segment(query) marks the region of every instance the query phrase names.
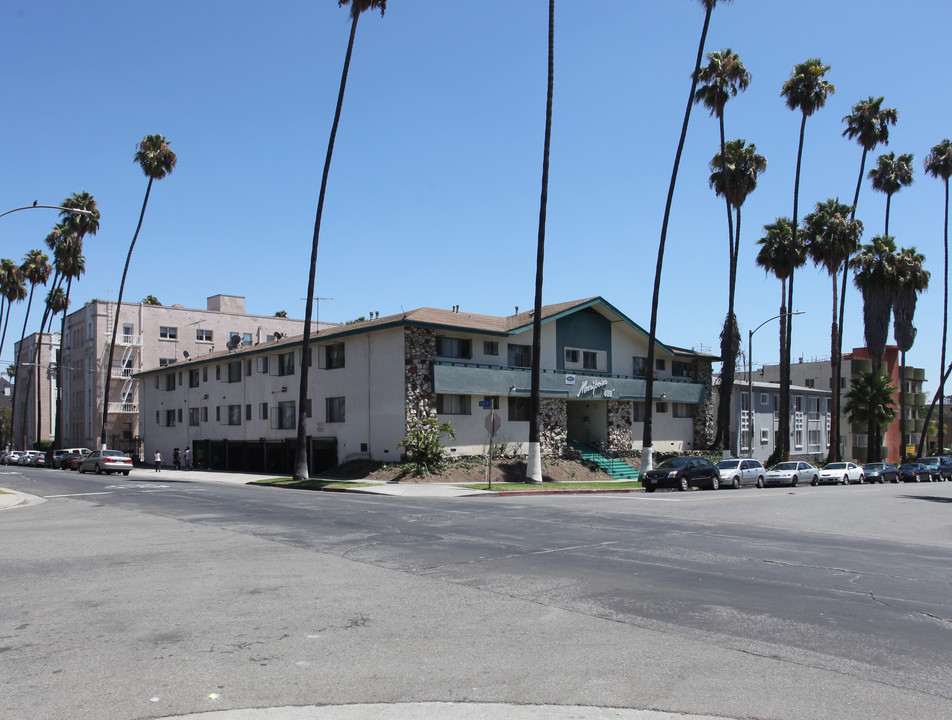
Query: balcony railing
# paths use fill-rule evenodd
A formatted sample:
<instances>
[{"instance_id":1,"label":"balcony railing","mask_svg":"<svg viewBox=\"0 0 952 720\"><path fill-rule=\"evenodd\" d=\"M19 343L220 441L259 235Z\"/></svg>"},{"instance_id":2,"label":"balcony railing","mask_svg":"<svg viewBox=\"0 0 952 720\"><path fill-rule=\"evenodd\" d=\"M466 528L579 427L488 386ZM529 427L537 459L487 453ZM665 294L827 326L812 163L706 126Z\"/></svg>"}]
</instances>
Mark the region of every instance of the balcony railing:
<instances>
[{"instance_id":1,"label":"balcony railing","mask_svg":"<svg viewBox=\"0 0 952 720\"><path fill-rule=\"evenodd\" d=\"M130 379L134 372L133 368L112 367L111 379Z\"/></svg>"},{"instance_id":2,"label":"balcony railing","mask_svg":"<svg viewBox=\"0 0 952 720\"><path fill-rule=\"evenodd\" d=\"M129 335L123 334L118 334L116 338L116 345L141 347L143 344L143 336L140 334L133 334Z\"/></svg>"},{"instance_id":3,"label":"balcony railing","mask_svg":"<svg viewBox=\"0 0 952 720\"><path fill-rule=\"evenodd\" d=\"M139 411L139 404L135 402L118 402L109 404L109 412L113 414L137 414Z\"/></svg>"}]
</instances>

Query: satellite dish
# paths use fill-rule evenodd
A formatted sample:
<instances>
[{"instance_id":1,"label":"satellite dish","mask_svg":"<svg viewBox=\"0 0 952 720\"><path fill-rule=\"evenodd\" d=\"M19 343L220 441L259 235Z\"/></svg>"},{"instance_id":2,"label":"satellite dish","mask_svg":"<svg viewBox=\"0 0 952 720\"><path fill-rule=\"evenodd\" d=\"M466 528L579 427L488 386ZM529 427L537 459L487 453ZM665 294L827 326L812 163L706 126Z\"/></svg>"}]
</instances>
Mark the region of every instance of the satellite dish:
<instances>
[{"instance_id":1,"label":"satellite dish","mask_svg":"<svg viewBox=\"0 0 952 720\"><path fill-rule=\"evenodd\" d=\"M187 361L188 360L190 359L190 355L188 351L187 350L183 350L183 355Z\"/></svg>"},{"instance_id":2,"label":"satellite dish","mask_svg":"<svg viewBox=\"0 0 952 720\"><path fill-rule=\"evenodd\" d=\"M226 348L230 351L234 351L240 343L240 339L236 336L230 339L226 344Z\"/></svg>"},{"instance_id":3,"label":"satellite dish","mask_svg":"<svg viewBox=\"0 0 952 720\"><path fill-rule=\"evenodd\" d=\"M273 333L273 336L275 340L279 340L284 337L284 334L278 331L277 331Z\"/></svg>"}]
</instances>

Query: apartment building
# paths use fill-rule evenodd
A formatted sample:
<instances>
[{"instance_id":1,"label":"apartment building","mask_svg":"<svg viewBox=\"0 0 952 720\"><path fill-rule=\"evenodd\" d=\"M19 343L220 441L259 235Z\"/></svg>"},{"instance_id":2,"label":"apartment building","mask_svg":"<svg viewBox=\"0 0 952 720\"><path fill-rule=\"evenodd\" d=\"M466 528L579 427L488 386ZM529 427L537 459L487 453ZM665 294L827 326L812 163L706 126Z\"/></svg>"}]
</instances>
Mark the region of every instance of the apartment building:
<instances>
[{"instance_id":1,"label":"apartment building","mask_svg":"<svg viewBox=\"0 0 952 720\"><path fill-rule=\"evenodd\" d=\"M323 330L311 340L306 437L312 474L354 458L398 462L409 422L420 417L452 422L457 437L448 443L451 455L482 455L488 443L486 420L494 412L502 423L496 438L526 452L528 440L532 321L531 311L502 317L422 307L405 313ZM622 452L640 449L646 405L645 376L655 372L654 448L663 451L686 451L707 446L711 438L711 355L657 342L654 368L647 368L648 333L605 300L596 297L543 308L540 427L544 454L561 455L583 443ZM158 450L168 458L174 448L191 448L194 462L206 467L280 473L291 473L296 445L297 404L302 340L300 336L196 355L172 367L154 367L139 374L141 403L140 430L148 454Z\"/></svg>"}]
</instances>

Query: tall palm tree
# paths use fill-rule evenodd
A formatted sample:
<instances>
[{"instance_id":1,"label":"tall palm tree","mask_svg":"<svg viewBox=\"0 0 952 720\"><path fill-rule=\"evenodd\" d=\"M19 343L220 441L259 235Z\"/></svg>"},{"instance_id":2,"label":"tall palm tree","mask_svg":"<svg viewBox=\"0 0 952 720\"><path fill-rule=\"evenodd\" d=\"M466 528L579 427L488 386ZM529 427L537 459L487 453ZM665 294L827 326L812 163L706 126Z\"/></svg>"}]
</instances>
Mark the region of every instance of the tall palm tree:
<instances>
[{"instance_id":1,"label":"tall palm tree","mask_svg":"<svg viewBox=\"0 0 952 720\"><path fill-rule=\"evenodd\" d=\"M903 383L905 379L905 360L906 352L913 347L916 335L916 329L913 323L918 295L927 289L931 273L923 268L925 257L913 248L902 248L897 259L897 284L893 301L894 335L900 354L900 432L901 458L905 453L906 444L905 435L905 392Z\"/></svg>"},{"instance_id":2,"label":"tall palm tree","mask_svg":"<svg viewBox=\"0 0 952 720\"><path fill-rule=\"evenodd\" d=\"M855 220L859 195L864 175L867 155L880 144L888 145L889 128L898 122L898 109L882 107L883 97L875 98L871 96L866 100L853 104L851 113L841 119L848 125L841 135L850 139L856 139L862 149L861 162L850 215L850 220ZM841 332L831 360L833 374L832 387L837 389L834 393L834 407L841 407L842 361L842 351L843 333ZM839 327L843 328L845 319L845 306L848 272L848 258L844 261L841 284ZM830 455L831 460L841 460L839 452L839 442L834 443L836 452ZM831 426L835 424L837 433L839 432L840 419L838 415L834 415ZM838 434L832 436L838 440Z\"/></svg>"},{"instance_id":3,"label":"tall palm tree","mask_svg":"<svg viewBox=\"0 0 952 720\"><path fill-rule=\"evenodd\" d=\"M172 172L177 163L177 155L169 148L169 142L162 134L146 135L138 144L134 159L148 179L147 186L137 226L128 250L119 288L107 363L105 367L104 393L100 440L102 450L107 448L107 423L113 360L125 284L132 255L143 221L153 182L162 179Z\"/></svg>"},{"instance_id":4,"label":"tall palm tree","mask_svg":"<svg viewBox=\"0 0 952 720\"><path fill-rule=\"evenodd\" d=\"M838 319L843 317L842 309L845 293L838 297L837 278L841 267L845 269L851 257L859 248L864 224L852 217L853 207L840 203L838 198L831 198L826 201L817 203L815 211L804 218L804 234L809 254L815 265L824 267L832 278L833 306L831 332L831 344L832 396L829 461L838 461L840 457L839 447L840 429L840 396L837 372L840 362L839 356L842 339Z\"/></svg>"},{"instance_id":5,"label":"tall palm tree","mask_svg":"<svg viewBox=\"0 0 952 720\"><path fill-rule=\"evenodd\" d=\"M0 355L2 351L13 303L21 301L26 298L27 294L24 282L25 280L21 268L11 259L2 259L0 263L0 318L3 326L0 335ZM4 318L4 309L7 313Z\"/></svg>"},{"instance_id":6,"label":"tall palm tree","mask_svg":"<svg viewBox=\"0 0 952 720\"><path fill-rule=\"evenodd\" d=\"M386 0L338 0L339 6L350 5L351 28L340 83L338 98L326 153L315 219L312 241L301 353L301 377L299 389L297 428L297 443L294 470L294 478L300 481L308 478L308 456L306 444L306 416L308 383L310 363L310 351L309 347L314 298L317 259L321 222L331 161L342 109L347 78L359 18L362 13L368 10L379 9L382 17L386 8Z\"/></svg>"},{"instance_id":7,"label":"tall palm tree","mask_svg":"<svg viewBox=\"0 0 952 720\"><path fill-rule=\"evenodd\" d=\"M945 194L944 209L944 255L943 278L943 326L941 347L940 376L944 377L944 370L946 366L947 334L948 327L949 251L949 179L952 175L952 141L945 139L940 143L934 146L924 161L924 168L927 173L943 180ZM939 452L943 454L945 445L944 432L944 381L939 388L939 416L942 420L938 425L938 442Z\"/></svg>"},{"instance_id":8,"label":"tall palm tree","mask_svg":"<svg viewBox=\"0 0 952 720\"><path fill-rule=\"evenodd\" d=\"M704 53L704 48L712 14L718 2L728 4L733 0L699 0L705 12L687 104L684 115L681 132L670 179L663 218L658 250L653 289L648 341L646 382L645 387L645 413L642 446L642 472L651 469L653 464L653 397L656 333L661 280L667 231L680 162L684 146L692 108L698 83L698 77Z\"/></svg>"},{"instance_id":9,"label":"tall palm tree","mask_svg":"<svg viewBox=\"0 0 952 720\"><path fill-rule=\"evenodd\" d=\"M546 215L554 81L554 0L549 0L548 19L548 38L547 91L539 222L538 227L536 271L534 301L530 390L529 440L526 480L527 483L537 484L542 482L541 455L539 424L540 397L542 298Z\"/></svg>"},{"instance_id":10,"label":"tall palm tree","mask_svg":"<svg viewBox=\"0 0 952 720\"><path fill-rule=\"evenodd\" d=\"M767 160L757 153L755 144L747 145L745 139L736 139L726 143L724 150L716 154L710 163L711 174L709 181L717 194L725 198L729 209L733 207L736 217L735 235L729 246L729 272L728 309L721 336L721 350L722 364L717 432L714 442L715 446L730 448L731 399L740 339L734 307L741 227L741 208L749 194L756 188L758 176L766 170Z\"/></svg>"},{"instance_id":11,"label":"tall palm tree","mask_svg":"<svg viewBox=\"0 0 952 720\"><path fill-rule=\"evenodd\" d=\"M878 443L882 428L893 422L897 414L893 399L897 389L889 382L889 378L874 371L861 374L852 380L850 389L847 394L846 412L851 423L864 425L875 430L868 437L875 436ZM874 452L873 447L870 443L867 449L867 462L879 462L881 457L881 447L877 446ZM875 455L874 459L870 459L871 454Z\"/></svg>"},{"instance_id":12,"label":"tall palm tree","mask_svg":"<svg viewBox=\"0 0 952 720\"><path fill-rule=\"evenodd\" d=\"M48 256L39 249L32 249L24 256L21 269L25 279L30 282L30 288L27 308L25 314L18 348L22 350L31 309L36 284L46 284L52 272L52 268L48 261ZM17 395L19 386L26 383L15 383L13 388L12 407L16 408ZM19 356L14 359L14 369L21 360ZM33 377L31 372L25 375L28 380ZM21 419L21 428L25 422L25 419ZM17 418L13 417L14 428ZM25 418L25 410L21 418Z\"/></svg>"},{"instance_id":13,"label":"tall palm tree","mask_svg":"<svg viewBox=\"0 0 952 720\"><path fill-rule=\"evenodd\" d=\"M863 296L864 337L872 362L872 372L877 375L881 372L882 359L888 337L888 327L899 278L898 255L894 239L890 236L876 236L855 255L851 262L855 272L854 283ZM868 430L867 462L878 462L881 457L881 440L878 433L879 429L870 419Z\"/></svg>"},{"instance_id":14,"label":"tall palm tree","mask_svg":"<svg viewBox=\"0 0 952 720\"><path fill-rule=\"evenodd\" d=\"M871 180L873 189L885 193L887 197L884 235L889 235L889 224L891 201L892 196L902 188L911 185L913 181L913 155L908 153L902 154L897 158L893 152L879 156L876 167L869 171L868 176Z\"/></svg>"},{"instance_id":15,"label":"tall palm tree","mask_svg":"<svg viewBox=\"0 0 952 720\"><path fill-rule=\"evenodd\" d=\"M790 77L782 86L781 95L789 109L801 111L801 117L794 189L793 211L791 228L795 245L798 225L798 202L806 121L815 111L824 107L827 97L835 92L835 86L823 79L832 66L824 65L819 58L811 58L795 66ZM792 341L792 316L788 319L785 346L781 355L779 424L778 432L784 458L789 457L790 427L789 407L790 395L790 368ZM788 305L792 312L794 292L794 275L791 271L788 287Z\"/></svg>"},{"instance_id":16,"label":"tall palm tree","mask_svg":"<svg viewBox=\"0 0 952 720\"><path fill-rule=\"evenodd\" d=\"M696 73L696 79L700 84L694 95L695 104L703 104L711 114L718 118L719 128L720 152L723 157L726 151L726 143L724 109L729 99L746 90L752 78L737 55L729 48L723 51L715 51L707 55L709 62ZM728 229L728 240L729 256L732 252L734 235L730 201L725 195L725 200Z\"/></svg>"},{"instance_id":17,"label":"tall palm tree","mask_svg":"<svg viewBox=\"0 0 952 720\"><path fill-rule=\"evenodd\" d=\"M807 255L801 238L794 238L791 220L786 217L777 217L773 223L764 226L764 236L757 242L761 247L756 257L756 263L781 281L781 300L779 314L779 332L781 357L785 345L789 315L787 307L787 280L795 269L805 264ZM767 464L772 464L782 459L783 448L775 437L775 447Z\"/></svg>"}]
</instances>

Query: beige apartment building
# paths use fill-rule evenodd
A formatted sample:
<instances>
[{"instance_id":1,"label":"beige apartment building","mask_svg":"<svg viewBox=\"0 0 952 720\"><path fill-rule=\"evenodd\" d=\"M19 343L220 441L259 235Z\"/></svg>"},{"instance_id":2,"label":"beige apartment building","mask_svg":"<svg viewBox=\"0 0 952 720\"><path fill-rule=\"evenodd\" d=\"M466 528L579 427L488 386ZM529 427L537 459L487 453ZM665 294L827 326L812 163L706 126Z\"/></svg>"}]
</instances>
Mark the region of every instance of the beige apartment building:
<instances>
[{"instance_id":1,"label":"beige apartment building","mask_svg":"<svg viewBox=\"0 0 952 720\"><path fill-rule=\"evenodd\" d=\"M37 439L47 439L52 435L55 415L56 378L54 358L58 352L60 333L35 333L23 339L22 348L19 342L15 344L15 355L17 362L15 369L16 391L13 398L13 447L19 449L32 449ZM40 342L39 355L35 353Z\"/></svg>"},{"instance_id":2,"label":"beige apartment building","mask_svg":"<svg viewBox=\"0 0 952 720\"><path fill-rule=\"evenodd\" d=\"M303 320L246 314L244 297L219 294L208 298L206 309L186 308L180 305L165 306L122 302L112 368L106 372L116 310L116 302L94 300L67 316L61 351L62 371L62 438L59 444L64 447L100 447L102 407L106 383L110 383L106 436L107 446L141 456L139 421L139 382L134 375L146 369L172 365L232 348L246 348L303 332ZM42 376L39 391L46 407L55 407L55 371ZM44 410L40 440L53 436L53 412ZM32 358L31 348L35 335L25 343L24 351ZM36 433L25 438L31 447ZM25 402L35 402L32 392ZM54 365L47 360L39 364Z\"/></svg>"}]
</instances>

